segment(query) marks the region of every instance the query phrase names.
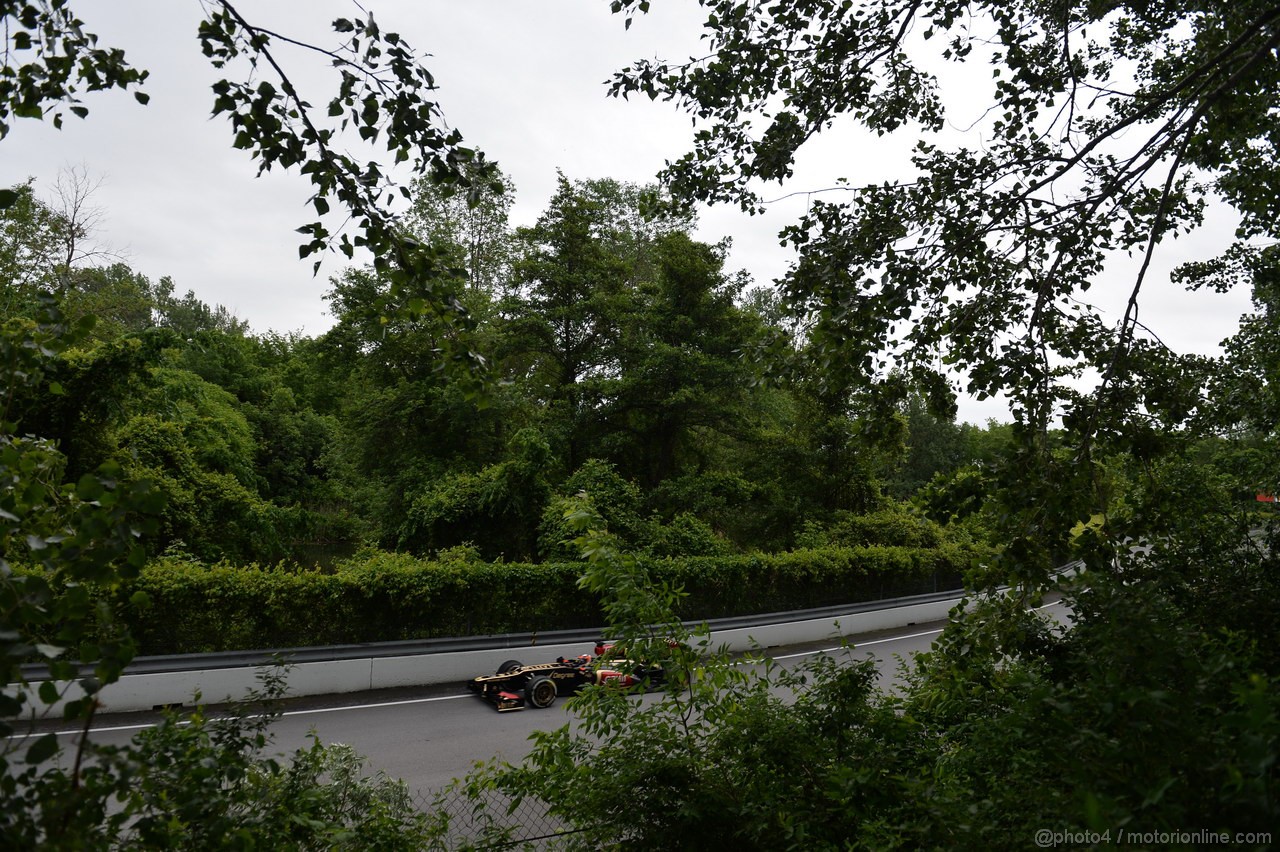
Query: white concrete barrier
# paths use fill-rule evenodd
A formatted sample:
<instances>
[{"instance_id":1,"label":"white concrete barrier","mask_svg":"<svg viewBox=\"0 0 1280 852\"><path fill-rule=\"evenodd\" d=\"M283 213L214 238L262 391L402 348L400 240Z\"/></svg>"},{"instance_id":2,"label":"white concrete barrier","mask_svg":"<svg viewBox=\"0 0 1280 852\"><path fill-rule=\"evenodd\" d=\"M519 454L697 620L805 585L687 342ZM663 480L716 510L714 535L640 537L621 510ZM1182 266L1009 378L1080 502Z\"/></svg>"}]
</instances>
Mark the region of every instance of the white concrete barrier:
<instances>
[{"instance_id":1,"label":"white concrete barrier","mask_svg":"<svg viewBox=\"0 0 1280 852\"><path fill-rule=\"evenodd\" d=\"M961 596L940 601L894 607L889 609L859 612L820 619L788 622L713 632L712 639L715 644L726 644L731 650L740 651L756 646L767 648L864 634L946 619L950 610L959 603Z\"/></svg>"}]
</instances>

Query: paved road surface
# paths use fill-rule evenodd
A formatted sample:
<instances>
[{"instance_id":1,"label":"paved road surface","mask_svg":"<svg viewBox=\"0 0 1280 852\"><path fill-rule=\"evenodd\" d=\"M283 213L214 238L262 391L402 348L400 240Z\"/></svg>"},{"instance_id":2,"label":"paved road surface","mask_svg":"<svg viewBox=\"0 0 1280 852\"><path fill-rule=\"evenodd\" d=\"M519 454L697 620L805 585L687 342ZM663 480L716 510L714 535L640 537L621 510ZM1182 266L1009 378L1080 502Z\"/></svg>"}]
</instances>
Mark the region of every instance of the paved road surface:
<instances>
[{"instance_id":1,"label":"paved road surface","mask_svg":"<svg viewBox=\"0 0 1280 852\"><path fill-rule=\"evenodd\" d=\"M276 750L287 753L308 744L312 731L325 743L348 743L369 759L368 767L405 780L411 789L425 794L466 773L475 761L497 757L517 763L529 750L528 736L535 730L551 730L571 720L561 701L549 709L499 714L459 686L451 687L427 687L295 700L273 727ZM882 684L891 685L900 659L928 648L941 630L941 622L856 638L854 657L872 656L879 662ZM124 744L141 728L154 723L155 714L124 714L100 717L90 735L96 742ZM845 652L831 643L770 650L770 656L786 665L825 650L837 655ZM79 735L77 731L64 731L65 745L72 750ZM1062 607L1054 604L1045 613L1063 620Z\"/></svg>"}]
</instances>

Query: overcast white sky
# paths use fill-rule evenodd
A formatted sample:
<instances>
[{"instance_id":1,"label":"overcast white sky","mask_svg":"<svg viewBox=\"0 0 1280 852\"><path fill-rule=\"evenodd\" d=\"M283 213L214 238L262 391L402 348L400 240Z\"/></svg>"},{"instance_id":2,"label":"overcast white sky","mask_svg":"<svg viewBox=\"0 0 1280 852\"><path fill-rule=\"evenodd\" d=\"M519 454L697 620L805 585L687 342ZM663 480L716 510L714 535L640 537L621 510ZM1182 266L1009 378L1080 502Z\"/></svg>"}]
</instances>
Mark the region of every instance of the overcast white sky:
<instances>
[{"instance_id":1,"label":"overcast white sky","mask_svg":"<svg viewBox=\"0 0 1280 852\"><path fill-rule=\"evenodd\" d=\"M0 187L35 177L38 194L48 196L60 167L82 165L104 181L94 199L106 215L100 239L122 253L133 268L153 278L171 275L180 293L192 288L205 302L225 305L259 331L322 333L330 324L322 298L329 276L341 271L340 257L329 258L317 279L297 257L297 226L309 221L306 180L279 171L260 178L246 153L232 149L226 118L211 119L209 84L218 78L201 54L195 32L202 11L198 0L80 0L72 6L106 45L122 47L135 65L151 70L149 107L115 94L88 97L89 120L67 119L61 132L44 123L20 119L0 146ZM553 192L558 168L572 178L607 177L647 183L666 160L684 153L691 133L689 120L666 104L605 98L604 82L614 70L639 57L683 58L697 52L703 12L693 0L660 1L627 32L604 0L365 0L383 28L399 32L427 58L448 121L501 165L517 186L514 224L532 224ZM1249 295L1181 294L1156 277L1141 317L1175 348L1207 352L1233 330ZM774 205L765 217L749 217L731 208L703 212L699 236L709 241L734 237L731 269L746 268L760 284L782 275L792 256L777 243L776 232L803 212L804 195ZM883 180L901 168L908 145L903 139L878 142L853 130L822 137L802 159L794 180L776 194L831 186L837 176ZM342 0L242 0L236 7L256 23L326 45L334 41L327 22L359 11ZM1229 240L1232 222L1222 221L1177 245L1158 271L1164 276L1175 260L1212 256ZM314 104L328 99L322 64L291 53L296 80ZM960 419L976 422L1006 413L1000 403L963 400ZM1091 292L1120 304L1125 282L1118 277L1113 296L1103 286ZM961 126L977 116L959 116Z\"/></svg>"}]
</instances>

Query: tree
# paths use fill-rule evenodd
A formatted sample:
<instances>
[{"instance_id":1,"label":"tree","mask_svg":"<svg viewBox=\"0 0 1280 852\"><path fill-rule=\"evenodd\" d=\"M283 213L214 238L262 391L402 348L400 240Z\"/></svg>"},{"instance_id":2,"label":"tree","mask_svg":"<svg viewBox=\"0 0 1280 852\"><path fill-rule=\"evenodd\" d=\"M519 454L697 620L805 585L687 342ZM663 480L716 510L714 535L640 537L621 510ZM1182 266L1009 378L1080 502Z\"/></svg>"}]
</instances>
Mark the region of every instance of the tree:
<instances>
[{"instance_id":1,"label":"tree","mask_svg":"<svg viewBox=\"0 0 1280 852\"><path fill-rule=\"evenodd\" d=\"M416 238L424 242L455 247L462 255L469 285L493 296L509 283L510 267L513 260L513 235L508 219L515 192L514 182L496 171L491 182L483 185L478 199L467 199L450 192L426 178L418 178L411 187L412 207L405 220L405 226Z\"/></svg>"},{"instance_id":2,"label":"tree","mask_svg":"<svg viewBox=\"0 0 1280 852\"><path fill-rule=\"evenodd\" d=\"M938 472L951 472L965 460L961 458L962 430L953 422L932 416L916 393L907 398L903 413L906 423L907 451L888 485L889 490L896 499L907 499Z\"/></svg>"},{"instance_id":3,"label":"tree","mask_svg":"<svg viewBox=\"0 0 1280 852\"><path fill-rule=\"evenodd\" d=\"M843 120L885 137L909 137L913 172L899 181L833 187L846 198L819 201L783 236L800 254L784 285L793 310L810 320L809 337L826 362L849 369L860 383L883 392L885 410L895 401L893 388L877 382L895 368L937 385L939 364L963 375L970 394L1007 394L1031 443L1061 414L1079 455L1072 469L1055 466L1044 443L1018 461L1026 473L1046 482L1079 475L1096 441L1139 442L1150 424L1177 425L1196 407L1204 377L1201 362L1171 353L1139 322L1138 307L1159 248L1203 221L1208 202L1223 200L1242 216L1237 236L1244 241L1276 238L1277 137L1272 131L1280 64L1275 56L1277 9L1270 3L1054 4L963 2L849 3L825 0L777 6L709 0L705 56L682 63L639 61L616 74L610 92L671 100L695 118L694 150L667 165L663 182L679 200L735 203L747 210L761 209L761 185L790 177L798 152L815 136ZM982 144L952 143L946 129L949 78L968 81L963 65L990 64L991 86L978 125ZM1082 300L1109 260L1126 252L1136 256L1125 313L1114 326ZM1053 524L1023 516L1020 526L1057 546L1088 503L1082 481L1062 489L1060 481L1041 496L1059 508ZM649 3L614 0L614 12L645 11ZM1047 563L1029 540L1018 558ZM1075 389L1089 370L1099 377L1091 393Z\"/></svg>"},{"instance_id":4,"label":"tree","mask_svg":"<svg viewBox=\"0 0 1280 852\"><path fill-rule=\"evenodd\" d=\"M198 557L214 562L223 558L271 560L282 555L268 505L258 496L254 436L239 403L231 394L188 371L161 366L152 368L148 387L136 406L135 413L116 431L121 466L132 479L149 482L166 496L165 509L159 514L160 528L151 542L154 547L180 542Z\"/></svg>"},{"instance_id":5,"label":"tree","mask_svg":"<svg viewBox=\"0 0 1280 852\"><path fill-rule=\"evenodd\" d=\"M355 233L331 233L322 218L297 229L308 239L298 249L302 258L332 250L352 259L358 249L370 252L375 269L389 281L397 311L433 318L449 327L465 327L469 321L448 278L439 275L448 257L404 234L390 205L396 198L409 197L409 188L395 186L383 161L360 159L340 147L352 133L364 144L383 143L394 164L409 163L414 173L478 199L495 172L482 153L463 145L461 133L445 124L439 106L429 96L436 82L400 34L382 30L372 16L336 19L331 25L341 44L331 48L309 44L252 24L229 0L209 4L197 35L204 54L219 72L243 67L245 80L225 77L214 84L213 114L227 116L235 133L232 144L259 161L259 174L277 167L295 169L309 180L314 191L308 201L316 216L325 217L334 202L346 208ZM132 91L143 104L146 73L130 66L121 50L97 48L97 40L64 0L30 3L0 2L8 47L0 77L0 140L8 133L13 118L42 118L51 109L54 126L62 126L61 106L83 119L89 112L80 99L81 93L118 88ZM294 46L323 57L338 75L337 89L322 114L295 85L287 71L282 52ZM476 374L478 362L467 352L447 352L446 362L459 367L462 375ZM14 190L0 191L0 209L17 200Z\"/></svg>"},{"instance_id":6,"label":"tree","mask_svg":"<svg viewBox=\"0 0 1280 852\"><path fill-rule=\"evenodd\" d=\"M293 167L312 182L311 208L321 218L335 201L347 209L355 233L330 234L322 219L303 225L302 258L332 249L352 258L357 249L370 251L374 268L390 286L392 314L434 319L447 329L465 329L469 323L443 254L402 234L390 209L394 190L379 159L362 160L340 149L346 131L367 143L385 143L390 158L443 185L478 191L491 174L482 154L464 146L428 95L436 83L401 37L380 28L371 15L333 22L342 43L330 50L254 26L227 0L210 3L198 33L201 49L219 71L241 65L246 76L215 82L213 112L227 115L235 132L233 144L258 160L260 171ZM18 432L25 394L66 394L54 375L69 347L85 338L93 318L69 324L52 297L22 283L22 316L6 312L0 342L0 735L11 734L16 719L79 689L85 697L68 702L66 715L88 726L102 685L117 679L135 647L96 600L136 573L145 556L139 536L152 531L161 500L147 481L127 479L118 464L107 464L69 484L62 479L67 461L49 440ZM371 789L354 781L351 765L301 756L289 772L259 754L266 737L233 724L211 736L198 724L185 731L173 725L160 746L96 750L83 737L69 769L50 762L60 750L55 734L41 736L23 750L5 735L0 761L4 845L25 848L93 848L223 844L240 848L339 845L353 835L396 849L423 845L422 820L406 812L403 789ZM0 79L0 140L23 118L63 122L63 111L85 118L84 94L111 89L132 90L141 103L146 72L131 67L119 49L102 48L64 0L0 0L4 45ZM22 242L48 224L26 187L0 190L0 212L6 212L0 261L9 286L18 274L41 276L20 253L45 256L45 242ZM280 56L286 45L322 55L339 77L323 116L291 81ZM225 450L223 481L242 486L234 436L220 448L207 440L195 452ZM52 242L59 259L75 261L84 243L74 231L70 242ZM465 378L482 372L468 351L449 350ZM24 664L39 661L49 668L45 682L33 693ZM192 388L202 379L175 371L170 386ZM232 402L213 391L209 399L227 415ZM204 428L197 411L184 426ZM46 424L29 418L22 427L41 430ZM324 777L347 779L325 790Z\"/></svg>"},{"instance_id":7,"label":"tree","mask_svg":"<svg viewBox=\"0 0 1280 852\"><path fill-rule=\"evenodd\" d=\"M537 430L524 429L512 436L505 460L485 467L476 472L449 472L435 481L416 485L406 495L405 519L399 530L399 545L418 551L438 551L465 544L476 545L484 558L491 561L530 560L536 552L538 527L549 495L548 474L554 471L550 449Z\"/></svg>"},{"instance_id":8,"label":"tree","mask_svg":"<svg viewBox=\"0 0 1280 852\"><path fill-rule=\"evenodd\" d=\"M175 283L166 275L155 284L154 293L156 324L161 327L171 329L182 337L191 338L198 336L200 332L225 332L234 336L242 336L248 329L248 321L235 317L224 305L211 306L199 299L192 289L180 298L174 296Z\"/></svg>"},{"instance_id":9,"label":"tree","mask_svg":"<svg viewBox=\"0 0 1280 852\"><path fill-rule=\"evenodd\" d=\"M129 331L139 331L151 326L158 296L148 279L121 262L116 254L98 243L96 233L105 213L92 204L92 196L102 181L92 181L84 167L60 170L50 202L37 199L33 179L10 189L12 196L9 206L0 205L0 301L9 315L37 310L34 296L40 289L57 291L63 298L62 309L74 317L92 314L101 320L94 332L95 337L113 339Z\"/></svg>"},{"instance_id":10,"label":"tree","mask_svg":"<svg viewBox=\"0 0 1280 852\"><path fill-rule=\"evenodd\" d=\"M574 544L576 529L566 519L566 513L575 509L586 493L592 509L629 549L638 549L651 531L641 518L641 492L636 484L619 475L611 464L597 459L589 459L566 478L557 495L552 497L543 513L539 536L539 553L545 558L554 561L579 558L579 548Z\"/></svg>"},{"instance_id":11,"label":"tree","mask_svg":"<svg viewBox=\"0 0 1280 852\"><path fill-rule=\"evenodd\" d=\"M843 117L881 133L921 134L907 181L849 188L848 202L818 202L786 236L801 251L785 292L814 360L814 397L833 411L853 400L879 415L922 386L934 417L945 413L945 368L963 371L971 393L1006 392L1016 403L1010 442L974 496L1006 530L999 561L971 572L980 587L1012 582L1014 589L975 595L908 675L899 699L876 693L867 669L822 659L794 674L716 656L671 616L679 593L655 585L587 511L579 511L590 565L582 585L596 592L629 653L667 660L672 688L644 704L599 688L573 700L582 718L542 738L524 766L479 773L470 788L540 796L596 844L649 848L727 844L752 848L1021 848L1040 831L1092 832L1091 845L1122 843L1179 825L1211 825L1242 843L1271 843L1280 747L1274 517L1235 496L1230 470L1210 468L1191 450L1214 409L1203 398L1205 363L1169 353L1138 322L1137 305L1159 243L1198 222L1208 198L1220 196L1242 213L1241 238L1275 238L1276 112L1280 10L1269 4L804 2L767 4L706 0L708 56L679 65L641 61L616 76L613 91L672 99L695 116L694 152L668 165L664 180L679 201L728 201L758 209L760 182L787 177L802 144ZM943 63L992 59L995 83L981 149L946 148L939 67L911 59L936 43ZM1235 424L1270 424L1270 356L1250 344L1269 340L1269 289L1218 377ZM1138 256L1126 312L1114 329L1074 301L1095 282L1108 255L1129 249ZM1266 282L1266 247L1246 244L1206 267L1184 270L1193 280L1225 281L1245 270ZM1071 629L1055 629L1028 608L1046 586L1062 591L1073 614ZM1116 453L1133 465L1122 499L1108 499ZM1069 552L1083 558L1080 581L1058 579L1047 571ZM648 0L611 0L614 12L648 11ZM1089 367L1100 377L1087 394L1071 382ZM889 418L872 416L864 425L880 432Z\"/></svg>"},{"instance_id":12,"label":"tree","mask_svg":"<svg viewBox=\"0 0 1280 852\"><path fill-rule=\"evenodd\" d=\"M0 286L6 315L10 317L33 307L35 293L42 288L48 289L54 286L52 275L57 248L58 217L49 207L35 198L32 180L5 191L10 194L10 203L0 208Z\"/></svg>"},{"instance_id":13,"label":"tree","mask_svg":"<svg viewBox=\"0 0 1280 852\"><path fill-rule=\"evenodd\" d=\"M102 178L92 178L84 165L61 168L54 185L54 199L52 206L63 226L60 230L59 268L65 276L75 268L108 258L116 258L117 254L95 243L94 234L105 215L103 210L92 202L92 196L102 184Z\"/></svg>"},{"instance_id":14,"label":"tree","mask_svg":"<svg viewBox=\"0 0 1280 852\"><path fill-rule=\"evenodd\" d=\"M341 425L336 455L348 495L360 512L377 526L379 539L391 548L400 541L418 548L430 546L422 536L404 534L411 505L432 483L462 471L476 472L503 459L512 436L528 423L527 402L511 387L492 387L478 399L468 384L455 381L440 367L440 351L449 344L435 323L404 317L384 319L389 287L373 270L350 270L335 281L329 300L338 323L315 343L316 375L328 396L317 409L337 417ZM462 345L470 350L498 351L503 331L492 322L493 306L484 290L469 289L463 299L476 324ZM459 281L466 280L460 266L453 271Z\"/></svg>"},{"instance_id":15,"label":"tree","mask_svg":"<svg viewBox=\"0 0 1280 852\"><path fill-rule=\"evenodd\" d=\"M742 356L759 330L750 315L738 309L735 302L746 281L729 279L723 272L723 257L716 247L693 241L686 233L676 232L659 237L650 250L654 258L652 276L639 282L633 308L623 317L618 333L619 364L616 378L602 386L601 427L607 434L606 454L623 462L624 472L636 477L648 490L683 471L703 468L713 448L724 443L729 435L744 434L752 372Z\"/></svg>"},{"instance_id":16,"label":"tree","mask_svg":"<svg viewBox=\"0 0 1280 852\"><path fill-rule=\"evenodd\" d=\"M663 237L692 229L692 215L666 215L658 204L656 190L607 179L572 181L560 174L557 191L535 226L516 231L522 248L513 269L515 293L501 304L509 321L505 342L499 350L508 371L547 409L548 435L570 472L594 454L600 428L601 406L610 390L606 386L621 376L625 329L631 317L642 309L641 285L658 280L659 244Z\"/></svg>"},{"instance_id":17,"label":"tree","mask_svg":"<svg viewBox=\"0 0 1280 852\"><path fill-rule=\"evenodd\" d=\"M72 317L93 316L98 318L92 334L97 340L114 341L126 335L140 333L155 326L157 289L146 276L136 272L123 263L115 263L108 266L76 270L69 277L69 286L64 290L62 303L65 311Z\"/></svg>"},{"instance_id":18,"label":"tree","mask_svg":"<svg viewBox=\"0 0 1280 852\"><path fill-rule=\"evenodd\" d=\"M526 247L514 270L519 293L505 311L513 318L511 353L525 362L523 381L548 407L553 448L564 459L568 470L575 470L590 454L588 446L599 393L598 382L618 375L617 341L621 316L631 302L649 229L637 213L639 189L609 180L571 182L561 174L556 193L535 226L517 232Z\"/></svg>"},{"instance_id":19,"label":"tree","mask_svg":"<svg viewBox=\"0 0 1280 852\"><path fill-rule=\"evenodd\" d=\"M1280 325L1280 252L1274 244L1256 251L1235 250L1218 262L1187 270L1188 276L1203 285L1222 289L1247 283L1251 287L1254 312L1242 318L1240 328L1225 344L1224 357L1213 366L1208 397L1211 402L1202 413L1208 427L1226 434L1245 432L1257 436L1272 436L1280 422L1280 363L1275 344Z\"/></svg>"}]
</instances>

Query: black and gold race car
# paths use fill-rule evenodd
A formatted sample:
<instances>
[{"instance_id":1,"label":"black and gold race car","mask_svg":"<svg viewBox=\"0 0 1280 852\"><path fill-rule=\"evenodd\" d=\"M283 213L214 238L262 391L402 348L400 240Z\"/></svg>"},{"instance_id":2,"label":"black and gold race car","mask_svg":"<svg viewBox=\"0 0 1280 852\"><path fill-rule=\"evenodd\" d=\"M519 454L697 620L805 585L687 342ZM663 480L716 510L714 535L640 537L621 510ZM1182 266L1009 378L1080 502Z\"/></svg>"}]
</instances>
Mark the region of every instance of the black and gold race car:
<instances>
[{"instance_id":1,"label":"black and gold race car","mask_svg":"<svg viewBox=\"0 0 1280 852\"><path fill-rule=\"evenodd\" d=\"M554 662L525 665L516 660L508 660L500 665L495 674L478 676L469 682L469 688L480 697L494 705L499 712L522 710L529 706L540 709L550 707L558 696L571 694L589 684L610 684L622 687L660 685L664 678L663 668L656 665L647 665L613 656L611 645L597 643L593 654L584 654L574 657L559 657Z\"/></svg>"}]
</instances>

